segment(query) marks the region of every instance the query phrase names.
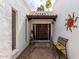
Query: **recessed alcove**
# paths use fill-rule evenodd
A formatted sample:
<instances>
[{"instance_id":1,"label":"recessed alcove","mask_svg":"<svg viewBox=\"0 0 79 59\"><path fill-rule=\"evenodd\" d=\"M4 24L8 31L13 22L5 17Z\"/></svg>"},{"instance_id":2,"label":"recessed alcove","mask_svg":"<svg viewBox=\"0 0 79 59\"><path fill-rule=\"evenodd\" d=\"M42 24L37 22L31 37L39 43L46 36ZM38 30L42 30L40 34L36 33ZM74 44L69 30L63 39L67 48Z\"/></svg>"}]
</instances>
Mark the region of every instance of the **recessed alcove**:
<instances>
[{"instance_id":1,"label":"recessed alcove","mask_svg":"<svg viewBox=\"0 0 79 59\"><path fill-rule=\"evenodd\" d=\"M27 17L30 24L29 28L30 26L30 36L33 36L31 38L37 41L38 40L40 40L42 42L43 40L43 43L45 39L45 41L48 40L52 39L53 35L54 24L55 20L56 22L57 14L53 12L45 12L47 13L43 12L32 12L28 14ZM32 32L32 33L31 34L31 32Z\"/></svg>"}]
</instances>

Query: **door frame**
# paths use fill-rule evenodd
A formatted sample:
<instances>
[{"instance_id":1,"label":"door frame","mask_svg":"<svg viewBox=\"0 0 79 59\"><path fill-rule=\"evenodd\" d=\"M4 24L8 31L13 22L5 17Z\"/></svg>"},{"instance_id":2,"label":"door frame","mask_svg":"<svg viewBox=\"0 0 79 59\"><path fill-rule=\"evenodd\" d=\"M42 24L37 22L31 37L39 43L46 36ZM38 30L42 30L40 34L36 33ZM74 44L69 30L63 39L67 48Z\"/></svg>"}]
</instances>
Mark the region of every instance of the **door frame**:
<instances>
[{"instance_id":1,"label":"door frame","mask_svg":"<svg viewBox=\"0 0 79 59\"><path fill-rule=\"evenodd\" d=\"M31 31L33 31L33 24L50 24L51 25L50 39L53 40L53 34L54 34L54 23L53 23L54 21L52 19L33 19L30 21L30 37L32 33L31 33ZM48 42L49 40L36 40L33 38L33 42ZM37 27L34 25L34 26ZM37 32L35 31L35 32ZM33 37L33 36L32 36Z\"/></svg>"}]
</instances>

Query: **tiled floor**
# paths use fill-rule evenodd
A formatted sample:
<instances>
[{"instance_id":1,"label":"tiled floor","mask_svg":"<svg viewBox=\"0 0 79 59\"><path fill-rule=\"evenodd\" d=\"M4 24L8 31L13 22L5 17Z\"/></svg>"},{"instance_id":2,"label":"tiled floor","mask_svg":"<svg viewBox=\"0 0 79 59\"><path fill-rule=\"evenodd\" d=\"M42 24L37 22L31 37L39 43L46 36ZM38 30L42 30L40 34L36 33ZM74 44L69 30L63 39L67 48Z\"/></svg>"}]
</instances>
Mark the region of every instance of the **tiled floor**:
<instances>
[{"instance_id":1,"label":"tiled floor","mask_svg":"<svg viewBox=\"0 0 79 59\"><path fill-rule=\"evenodd\" d=\"M50 48L50 44L48 43L36 43L29 45L28 48L26 48L23 52L17 59L58 59L55 53L54 54L55 51L54 50Z\"/></svg>"}]
</instances>

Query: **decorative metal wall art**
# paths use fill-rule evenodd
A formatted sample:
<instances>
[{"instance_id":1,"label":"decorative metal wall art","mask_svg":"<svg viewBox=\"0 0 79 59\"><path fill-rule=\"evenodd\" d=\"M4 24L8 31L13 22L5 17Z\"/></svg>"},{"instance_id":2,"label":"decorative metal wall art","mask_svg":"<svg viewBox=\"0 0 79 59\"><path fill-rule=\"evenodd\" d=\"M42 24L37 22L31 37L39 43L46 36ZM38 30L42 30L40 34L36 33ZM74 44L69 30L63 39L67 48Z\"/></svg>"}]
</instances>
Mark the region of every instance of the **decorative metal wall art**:
<instances>
[{"instance_id":1,"label":"decorative metal wall art","mask_svg":"<svg viewBox=\"0 0 79 59\"><path fill-rule=\"evenodd\" d=\"M66 20L65 27L66 25L66 30L70 30L72 32L73 27L74 28L77 28L77 25L75 25L76 22L79 17L75 17L75 13L74 11L72 15L68 14L68 18Z\"/></svg>"}]
</instances>

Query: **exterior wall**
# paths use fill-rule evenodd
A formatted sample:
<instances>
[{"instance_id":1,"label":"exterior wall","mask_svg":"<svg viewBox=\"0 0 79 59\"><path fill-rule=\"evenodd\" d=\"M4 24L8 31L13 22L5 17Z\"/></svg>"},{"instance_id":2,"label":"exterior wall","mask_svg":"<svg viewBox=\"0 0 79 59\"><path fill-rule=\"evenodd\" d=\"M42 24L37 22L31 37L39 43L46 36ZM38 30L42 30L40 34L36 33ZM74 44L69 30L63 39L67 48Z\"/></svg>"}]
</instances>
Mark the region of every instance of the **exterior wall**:
<instances>
[{"instance_id":1,"label":"exterior wall","mask_svg":"<svg viewBox=\"0 0 79 59\"><path fill-rule=\"evenodd\" d=\"M26 14L28 11L26 7L24 5L22 1L23 0L0 0L0 59L15 59L24 49L29 43L28 38L26 42L25 40L25 24ZM16 26L17 27L16 30L16 49L12 51L12 8L16 10L17 11Z\"/></svg>"},{"instance_id":2,"label":"exterior wall","mask_svg":"<svg viewBox=\"0 0 79 59\"><path fill-rule=\"evenodd\" d=\"M0 1L0 59L10 59L11 57L11 37L12 39L11 34L12 36L11 31L11 16L10 18L11 14L8 12L11 12L11 8L10 7L7 3L7 1L1 0Z\"/></svg>"},{"instance_id":3,"label":"exterior wall","mask_svg":"<svg viewBox=\"0 0 79 59\"><path fill-rule=\"evenodd\" d=\"M53 12L55 12L59 15L58 16L55 26L54 31L55 29L54 36L54 41L56 41L58 37L58 36L62 36L69 39L67 47L68 51L68 58L71 59L79 59L79 54L78 49L79 51L79 45L78 47L79 43L79 19L78 18L77 25L78 27L73 29L72 28L72 32L68 31L66 31L66 27L64 26L66 21L64 20L68 17L68 13L71 13L72 15L72 12L75 12L75 16L79 16L79 0L57 0L55 6L54 4Z\"/></svg>"}]
</instances>

